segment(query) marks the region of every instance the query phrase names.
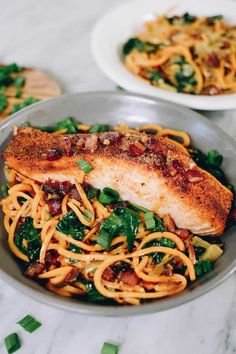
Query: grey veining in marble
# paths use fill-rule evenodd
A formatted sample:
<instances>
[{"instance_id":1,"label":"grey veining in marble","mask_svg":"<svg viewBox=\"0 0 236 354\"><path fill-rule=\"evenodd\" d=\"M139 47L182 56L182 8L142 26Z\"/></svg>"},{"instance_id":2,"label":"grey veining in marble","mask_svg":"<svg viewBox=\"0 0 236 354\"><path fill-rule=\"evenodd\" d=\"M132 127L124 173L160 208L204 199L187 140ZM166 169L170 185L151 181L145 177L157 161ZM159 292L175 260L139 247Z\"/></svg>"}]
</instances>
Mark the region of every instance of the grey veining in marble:
<instances>
[{"instance_id":1,"label":"grey veining in marble","mask_svg":"<svg viewBox=\"0 0 236 354\"><path fill-rule=\"evenodd\" d=\"M74 315L57 310L38 303L24 296L0 281L0 354L6 353L1 339L10 332L19 331L23 345L18 354L98 354L104 341L111 341L120 345L119 354L230 354L236 352L236 274L206 295L193 302L172 310L157 314L142 317L119 319L105 318L94 318ZM39 0L0 0L1 9L0 16L0 44L1 62L8 63L13 61L26 66L37 66L50 72L58 79L66 92L97 90L110 90L115 89L115 84L105 77L96 65L90 50L90 36L91 30L96 20L112 7L120 4L123 0L69 0ZM236 111L219 112L204 112L207 116L218 124L236 139ZM40 329L31 335L23 331L14 323L29 313L33 314L44 324Z\"/></svg>"}]
</instances>

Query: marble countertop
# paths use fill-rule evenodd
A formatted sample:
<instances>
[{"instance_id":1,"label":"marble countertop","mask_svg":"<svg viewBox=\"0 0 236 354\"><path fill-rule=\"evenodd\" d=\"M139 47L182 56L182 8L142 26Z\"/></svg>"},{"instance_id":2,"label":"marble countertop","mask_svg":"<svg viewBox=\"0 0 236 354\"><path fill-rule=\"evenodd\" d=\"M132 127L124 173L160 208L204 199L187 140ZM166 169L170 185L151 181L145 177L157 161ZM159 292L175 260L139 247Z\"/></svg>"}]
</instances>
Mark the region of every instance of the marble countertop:
<instances>
[{"instance_id":1,"label":"marble countertop","mask_svg":"<svg viewBox=\"0 0 236 354\"><path fill-rule=\"evenodd\" d=\"M0 280L0 354L6 353L1 338L14 331L19 329L15 323L30 312L43 323L42 327L32 335L20 330L23 347L16 353L23 354L99 354L103 341L110 341L121 345L119 354L174 354L178 353L187 354L230 354L236 352L236 275L234 274L220 286L204 296L192 302L175 309L143 317L123 318L99 318L74 315L40 304L21 294ZM2 0L0 18L0 42L1 62L5 63L16 62L22 65L39 67L48 71L56 77L61 84L65 92L100 90L115 90L115 85L98 68L92 56L90 49L90 36L91 30L96 20L112 7L120 4L122 0L98 0L94 1L72 0L20 0ZM202 112L236 139L236 111Z\"/></svg>"}]
</instances>

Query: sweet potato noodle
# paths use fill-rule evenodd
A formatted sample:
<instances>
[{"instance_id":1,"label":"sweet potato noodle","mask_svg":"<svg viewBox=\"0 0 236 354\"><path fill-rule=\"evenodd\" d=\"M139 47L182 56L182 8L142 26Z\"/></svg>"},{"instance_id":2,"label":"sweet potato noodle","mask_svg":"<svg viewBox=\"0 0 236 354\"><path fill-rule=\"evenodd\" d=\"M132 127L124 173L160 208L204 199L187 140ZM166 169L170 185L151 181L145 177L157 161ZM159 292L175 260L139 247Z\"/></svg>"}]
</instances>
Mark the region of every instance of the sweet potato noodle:
<instances>
[{"instance_id":1,"label":"sweet potato noodle","mask_svg":"<svg viewBox=\"0 0 236 354\"><path fill-rule=\"evenodd\" d=\"M75 184L50 180L42 184L30 179L14 170L5 168L10 185L7 196L0 201L4 215L4 225L8 234L8 241L11 252L22 262L26 276L31 277L59 295L73 297L98 303L102 301L114 301L121 304L138 305L144 301L174 295L184 290L189 282L195 281L197 275L212 270L211 265L223 252L218 245L212 245L184 229L178 229L168 214L161 218L153 213L143 208L121 200L114 190L108 190L108 196L116 199L104 204L99 196L100 192L84 182L84 171L77 179ZM190 139L187 133L170 129L164 129L158 125L152 124L136 128L135 131L149 131L172 141L187 152L191 152ZM133 131L127 125L116 126L115 131ZM90 126L79 124L79 130L89 131ZM109 241L109 245L104 245L104 234ZM112 229L114 234L108 236ZM62 129L58 134L64 134ZM175 138L181 141L171 140Z\"/></svg>"}]
</instances>

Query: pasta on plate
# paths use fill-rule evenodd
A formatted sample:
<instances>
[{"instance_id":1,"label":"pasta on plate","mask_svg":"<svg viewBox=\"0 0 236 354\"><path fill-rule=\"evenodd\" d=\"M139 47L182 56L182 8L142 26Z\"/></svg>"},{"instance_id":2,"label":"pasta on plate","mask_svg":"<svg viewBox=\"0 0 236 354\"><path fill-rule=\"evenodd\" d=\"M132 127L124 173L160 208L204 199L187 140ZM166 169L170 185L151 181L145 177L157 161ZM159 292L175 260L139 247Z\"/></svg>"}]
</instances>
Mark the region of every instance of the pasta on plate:
<instances>
[{"instance_id":1,"label":"pasta on plate","mask_svg":"<svg viewBox=\"0 0 236 354\"><path fill-rule=\"evenodd\" d=\"M145 23L143 31L136 34L123 45L124 63L128 70L147 83L160 88L174 92L178 92L201 95L217 95L234 93L236 90L236 27L228 24L222 15L207 17L197 17L186 13L181 16L165 17L167 16L158 16L153 20Z\"/></svg>"}]
</instances>

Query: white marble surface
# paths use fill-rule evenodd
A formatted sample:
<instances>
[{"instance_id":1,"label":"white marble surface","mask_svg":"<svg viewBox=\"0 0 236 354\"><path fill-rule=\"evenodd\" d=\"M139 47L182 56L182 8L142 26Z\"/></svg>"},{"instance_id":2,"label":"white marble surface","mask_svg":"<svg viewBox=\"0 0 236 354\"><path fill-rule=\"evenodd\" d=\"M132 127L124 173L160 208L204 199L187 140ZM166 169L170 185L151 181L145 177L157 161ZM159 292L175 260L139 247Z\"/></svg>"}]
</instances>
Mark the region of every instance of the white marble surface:
<instances>
[{"instance_id":1,"label":"white marble surface","mask_svg":"<svg viewBox=\"0 0 236 354\"><path fill-rule=\"evenodd\" d=\"M32 335L20 330L23 346L17 353L22 354L93 354L100 353L100 349L104 341L110 341L120 344L119 354L223 354L236 353L236 275L233 275L229 280L206 295L193 302L172 310L157 314L141 317L119 319L105 318L95 318L75 315L54 309L38 303L26 297L0 281L0 354L6 354L1 338L11 332L19 329L15 322L27 314L32 312L44 325ZM119 4L122 0L50 0L7 0L0 0L1 9L0 14L0 44L1 62L8 63L14 61L22 65L37 66L50 72L57 77L66 92L97 90L111 90L115 88L115 84L105 77L92 58L90 48L90 32L96 20L108 9ZM236 110L225 112L207 112L209 117L236 138Z\"/></svg>"}]
</instances>

